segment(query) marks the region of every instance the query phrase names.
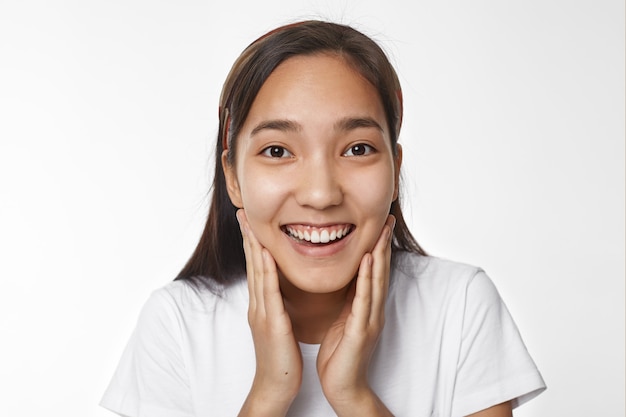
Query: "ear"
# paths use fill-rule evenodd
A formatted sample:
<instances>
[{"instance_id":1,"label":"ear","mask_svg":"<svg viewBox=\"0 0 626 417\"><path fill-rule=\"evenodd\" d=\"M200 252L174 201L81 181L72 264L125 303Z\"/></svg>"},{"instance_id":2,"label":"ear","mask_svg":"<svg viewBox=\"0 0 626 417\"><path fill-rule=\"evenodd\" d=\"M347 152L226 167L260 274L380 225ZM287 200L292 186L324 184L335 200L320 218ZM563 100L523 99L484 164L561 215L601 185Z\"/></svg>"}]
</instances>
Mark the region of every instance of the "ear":
<instances>
[{"instance_id":1,"label":"ear","mask_svg":"<svg viewBox=\"0 0 626 417\"><path fill-rule=\"evenodd\" d=\"M224 150L221 155L221 159L223 171L225 178L227 190L230 199L233 205L239 208L243 208L241 193L235 170L235 169L229 162L227 156L228 150Z\"/></svg>"},{"instance_id":2,"label":"ear","mask_svg":"<svg viewBox=\"0 0 626 417\"><path fill-rule=\"evenodd\" d=\"M393 202L397 199L399 194L400 172L401 167L402 163L402 147L398 142L396 145L396 154L394 158L394 187Z\"/></svg>"}]
</instances>

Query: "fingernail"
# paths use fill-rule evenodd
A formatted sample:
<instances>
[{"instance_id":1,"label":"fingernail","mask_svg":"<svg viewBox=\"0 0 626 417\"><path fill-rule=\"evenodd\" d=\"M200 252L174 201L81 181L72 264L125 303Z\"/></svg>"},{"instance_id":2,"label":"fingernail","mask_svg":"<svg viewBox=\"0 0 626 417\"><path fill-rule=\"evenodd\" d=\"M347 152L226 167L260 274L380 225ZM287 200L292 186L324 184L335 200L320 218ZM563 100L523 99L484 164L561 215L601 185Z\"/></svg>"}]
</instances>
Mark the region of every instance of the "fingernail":
<instances>
[{"instance_id":1,"label":"fingernail","mask_svg":"<svg viewBox=\"0 0 626 417\"><path fill-rule=\"evenodd\" d=\"M247 226L242 222L240 210L239 209L236 213L236 217L240 227L240 230L243 236L246 236L248 233Z\"/></svg>"}]
</instances>

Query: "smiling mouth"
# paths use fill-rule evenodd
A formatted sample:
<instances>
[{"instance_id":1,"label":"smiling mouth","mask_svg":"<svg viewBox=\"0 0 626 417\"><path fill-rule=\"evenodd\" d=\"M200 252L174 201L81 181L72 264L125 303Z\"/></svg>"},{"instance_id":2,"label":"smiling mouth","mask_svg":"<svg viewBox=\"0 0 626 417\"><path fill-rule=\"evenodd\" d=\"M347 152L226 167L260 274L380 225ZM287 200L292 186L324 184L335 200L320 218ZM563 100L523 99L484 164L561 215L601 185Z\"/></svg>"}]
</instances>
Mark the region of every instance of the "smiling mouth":
<instances>
[{"instance_id":1,"label":"smiling mouth","mask_svg":"<svg viewBox=\"0 0 626 417\"><path fill-rule=\"evenodd\" d=\"M354 225L350 224L343 224L324 227L319 227L300 225L286 225L281 227L284 232L292 238L300 242L305 242L313 244L328 244L337 242L349 235L354 229Z\"/></svg>"}]
</instances>

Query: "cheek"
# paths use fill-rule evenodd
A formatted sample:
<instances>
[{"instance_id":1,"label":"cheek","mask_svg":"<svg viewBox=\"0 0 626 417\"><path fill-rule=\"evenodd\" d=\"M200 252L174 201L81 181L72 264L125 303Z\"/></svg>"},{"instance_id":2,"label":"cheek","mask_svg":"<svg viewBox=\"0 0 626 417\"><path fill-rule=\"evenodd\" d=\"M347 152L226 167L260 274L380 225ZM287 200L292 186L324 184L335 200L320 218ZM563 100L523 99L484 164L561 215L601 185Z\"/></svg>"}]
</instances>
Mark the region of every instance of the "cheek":
<instances>
[{"instance_id":1,"label":"cheek","mask_svg":"<svg viewBox=\"0 0 626 417\"><path fill-rule=\"evenodd\" d=\"M349 181L345 186L361 209L364 215L369 216L375 215L385 217L382 221L384 223L393 199L395 182L393 172L390 168L368 172L363 172L356 176L351 176Z\"/></svg>"},{"instance_id":2,"label":"cheek","mask_svg":"<svg viewBox=\"0 0 626 417\"><path fill-rule=\"evenodd\" d=\"M287 194L288 185L283 181L270 178L266 175L250 171L245 175L240 176L240 185L243 207L250 222L250 226L255 234L259 234L260 230L264 227L270 226L270 222L276 217L284 201ZM262 236L258 235L257 237L262 242Z\"/></svg>"}]
</instances>

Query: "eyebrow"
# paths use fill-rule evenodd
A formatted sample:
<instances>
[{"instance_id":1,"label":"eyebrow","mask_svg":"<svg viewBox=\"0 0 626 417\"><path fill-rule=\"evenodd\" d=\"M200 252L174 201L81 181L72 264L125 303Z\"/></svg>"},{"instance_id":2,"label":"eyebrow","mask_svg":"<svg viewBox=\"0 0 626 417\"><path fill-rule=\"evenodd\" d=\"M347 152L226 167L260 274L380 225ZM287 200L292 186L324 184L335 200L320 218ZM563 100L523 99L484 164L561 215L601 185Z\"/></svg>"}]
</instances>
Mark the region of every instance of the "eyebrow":
<instances>
[{"instance_id":1,"label":"eyebrow","mask_svg":"<svg viewBox=\"0 0 626 417\"><path fill-rule=\"evenodd\" d=\"M276 130L284 132L297 132L302 130L302 126L294 121L288 120L267 120L269 121L264 121L257 125L251 132L251 137L263 130Z\"/></svg>"},{"instance_id":2,"label":"eyebrow","mask_svg":"<svg viewBox=\"0 0 626 417\"><path fill-rule=\"evenodd\" d=\"M381 131L384 131L381 125L377 121L370 117L347 117L342 119L335 123L335 129L342 131L349 131L354 130L360 128L375 128Z\"/></svg>"},{"instance_id":3,"label":"eyebrow","mask_svg":"<svg viewBox=\"0 0 626 417\"><path fill-rule=\"evenodd\" d=\"M334 129L338 131L349 131L361 128L373 128L384 131L381 125L377 121L370 117L346 117L341 119L334 124ZM251 132L251 136L253 136L264 130L275 130L283 132L298 132L302 130L302 125L294 121L285 119L277 119L264 121L255 126Z\"/></svg>"}]
</instances>

